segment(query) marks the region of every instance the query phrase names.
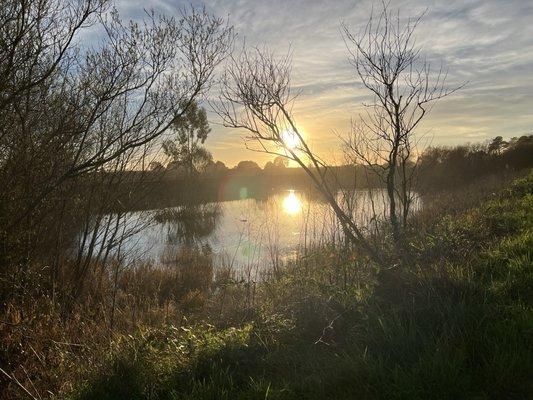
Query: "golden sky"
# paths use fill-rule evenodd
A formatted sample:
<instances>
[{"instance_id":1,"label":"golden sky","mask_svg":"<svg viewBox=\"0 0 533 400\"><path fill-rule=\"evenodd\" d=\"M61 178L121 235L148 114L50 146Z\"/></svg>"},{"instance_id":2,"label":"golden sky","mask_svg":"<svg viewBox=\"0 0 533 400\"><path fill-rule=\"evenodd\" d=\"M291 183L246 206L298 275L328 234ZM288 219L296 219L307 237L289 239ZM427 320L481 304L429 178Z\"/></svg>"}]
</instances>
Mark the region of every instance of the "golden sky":
<instances>
[{"instance_id":1,"label":"golden sky","mask_svg":"<svg viewBox=\"0 0 533 400\"><path fill-rule=\"evenodd\" d=\"M467 81L468 85L459 92L437 104L419 131L435 145L451 145L461 143L483 141L498 135L508 138L533 132L533 0L470 0L430 1L416 0L392 1L390 6L399 9L403 17L413 16L428 10L416 34L417 43L423 48L423 53L436 67L441 61L449 69L448 82L451 87ZM266 45L281 55L286 53L290 45L293 56L293 88L302 91L294 110L296 122L303 128L310 143L319 153L327 158L340 157L339 146L335 131L341 134L349 129L351 118L355 118L361 111L363 101L369 98L348 62L348 54L340 34L340 25L344 20L355 32L366 22L372 6L379 7L382 2L343 0L328 1L306 0L206 0L204 4L209 11L227 19L235 26L240 43L245 39L248 45ZM241 160L255 160L261 165L273 157L252 152L245 149L242 138L245 132L221 127L217 116L209 112L212 132L206 143L216 159L232 166ZM117 6L125 18L136 18L143 14L143 8L150 7L165 13L173 13L187 3L181 0L121 0Z\"/></svg>"}]
</instances>

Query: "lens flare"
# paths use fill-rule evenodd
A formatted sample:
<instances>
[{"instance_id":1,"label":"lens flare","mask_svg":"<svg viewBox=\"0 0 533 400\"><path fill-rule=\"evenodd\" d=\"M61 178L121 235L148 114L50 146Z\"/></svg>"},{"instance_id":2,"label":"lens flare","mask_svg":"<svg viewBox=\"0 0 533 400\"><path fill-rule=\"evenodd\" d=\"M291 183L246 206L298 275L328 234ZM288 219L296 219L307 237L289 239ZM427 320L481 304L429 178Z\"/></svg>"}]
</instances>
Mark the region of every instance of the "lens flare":
<instances>
[{"instance_id":1,"label":"lens flare","mask_svg":"<svg viewBox=\"0 0 533 400\"><path fill-rule=\"evenodd\" d=\"M295 193L292 189L284 199L283 202L283 208L286 214L293 215L300 213L302 207L302 203L300 199Z\"/></svg>"}]
</instances>

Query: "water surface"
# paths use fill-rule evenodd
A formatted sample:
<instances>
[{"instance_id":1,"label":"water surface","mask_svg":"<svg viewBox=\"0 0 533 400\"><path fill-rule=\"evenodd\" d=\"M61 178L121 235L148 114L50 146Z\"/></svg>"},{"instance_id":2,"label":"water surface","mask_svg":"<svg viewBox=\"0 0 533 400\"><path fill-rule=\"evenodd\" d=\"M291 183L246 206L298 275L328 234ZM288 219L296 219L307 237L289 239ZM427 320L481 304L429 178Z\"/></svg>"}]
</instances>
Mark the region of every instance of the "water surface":
<instances>
[{"instance_id":1,"label":"water surface","mask_svg":"<svg viewBox=\"0 0 533 400\"><path fill-rule=\"evenodd\" d=\"M120 246L120 253L130 261L148 261L155 264L162 263L166 255L194 246L209 248L213 253L217 265L230 265L238 269L265 268L323 243L342 240L341 230L329 205L316 196L300 191L289 190L276 193L262 200L248 198L187 207L183 206L158 210L131 212L121 216L122 232L130 232ZM382 215L384 208L384 191L376 191L371 195L366 191L351 192L353 216L361 226L371 226L373 214Z\"/></svg>"}]
</instances>

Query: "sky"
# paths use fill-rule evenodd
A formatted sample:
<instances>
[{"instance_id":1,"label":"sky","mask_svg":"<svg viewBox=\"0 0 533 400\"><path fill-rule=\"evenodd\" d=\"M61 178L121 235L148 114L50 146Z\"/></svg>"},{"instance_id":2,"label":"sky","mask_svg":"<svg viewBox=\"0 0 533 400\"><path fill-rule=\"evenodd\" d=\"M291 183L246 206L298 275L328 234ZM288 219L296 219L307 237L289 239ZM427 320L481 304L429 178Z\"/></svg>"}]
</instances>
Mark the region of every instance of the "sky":
<instances>
[{"instance_id":1,"label":"sky","mask_svg":"<svg viewBox=\"0 0 533 400\"><path fill-rule=\"evenodd\" d=\"M484 141L499 135L507 138L533 133L533 0L450 0L446 1L406 0L390 0L390 9L399 9L402 17L415 16L425 11L425 15L415 34L417 43L422 49L422 53L435 66L444 65L448 70L448 86L453 87L468 82L465 88L439 102L417 132L429 139L425 142L432 145L450 145ZM340 158L338 135L349 131L350 121L362 112L362 103L370 98L348 61L348 54L340 32L341 22L347 24L353 32L358 32L365 24L373 7L380 7L382 1L362 0L207 0L202 3L194 0L193 6L205 6L209 12L228 19L235 28L240 44L244 39L248 45L265 45L282 56L291 48L293 59L292 88L301 92L294 109L294 115L298 125L304 132L310 145L322 156L331 160ZM230 167L242 160L253 160L262 165L273 157L248 151L244 145L245 132L221 127L219 117L208 111L212 132L205 143L216 160L221 160ZM189 5L190 1L174 0L117 0L117 7L123 19L139 19L147 8L153 8L161 13L176 14L181 7Z\"/></svg>"}]
</instances>

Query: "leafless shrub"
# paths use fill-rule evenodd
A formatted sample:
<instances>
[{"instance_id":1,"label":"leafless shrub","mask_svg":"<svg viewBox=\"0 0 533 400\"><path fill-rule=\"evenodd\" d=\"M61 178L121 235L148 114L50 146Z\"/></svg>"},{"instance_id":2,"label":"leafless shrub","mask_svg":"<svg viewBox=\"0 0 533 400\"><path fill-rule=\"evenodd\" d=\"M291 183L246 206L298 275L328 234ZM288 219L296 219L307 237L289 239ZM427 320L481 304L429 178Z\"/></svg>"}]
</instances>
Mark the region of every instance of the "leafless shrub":
<instances>
[{"instance_id":1,"label":"leafless shrub","mask_svg":"<svg viewBox=\"0 0 533 400\"><path fill-rule=\"evenodd\" d=\"M435 71L430 64L421 54L421 49L416 45L414 33L423 15L402 21L399 12L395 14L389 9L388 4L384 3L377 15L372 14L364 28L357 34L352 33L345 23L342 28L345 42L351 56L350 61L363 85L372 95L372 100L364 105L367 111L352 123L351 133L343 138L345 150L352 163L367 165L374 174L381 180L387 191L389 211L388 217L396 243L401 241L415 195L413 189L416 178L417 164L415 152L421 137L416 135L416 129L437 101L455 92L463 86L451 88L446 87L447 72L442 66Z\"/></svg>"}]
</instances>

